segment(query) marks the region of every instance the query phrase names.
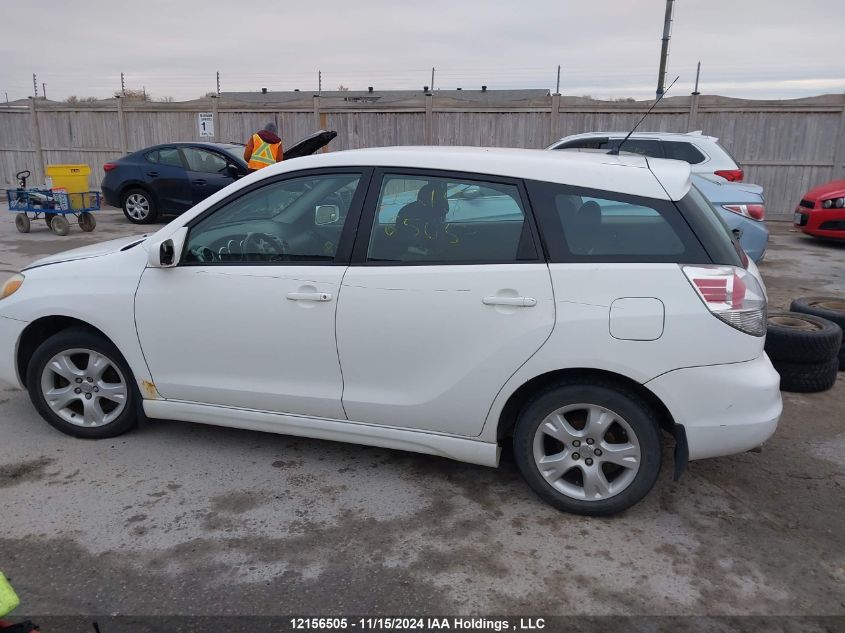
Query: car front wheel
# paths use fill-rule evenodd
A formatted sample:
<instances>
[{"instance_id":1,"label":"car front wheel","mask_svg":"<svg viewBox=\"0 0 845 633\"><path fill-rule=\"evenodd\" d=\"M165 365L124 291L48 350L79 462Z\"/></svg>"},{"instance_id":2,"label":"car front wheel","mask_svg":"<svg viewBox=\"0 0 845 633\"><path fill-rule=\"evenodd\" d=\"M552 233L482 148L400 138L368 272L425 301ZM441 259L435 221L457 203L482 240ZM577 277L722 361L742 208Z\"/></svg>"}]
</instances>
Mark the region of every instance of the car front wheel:
<instances>
[{"instance_id":1,"label":"car front wheel","mask_svg":"<svg viewBox=\"0 0 845 633\"><path fill-rule=\"evenodd\" d=\"M514 435L514 452L517 466L532 489L549 504L563 511L587 515L611 515L627 509L643 498L652 488L659 474L661 463L661 446L658 422L651 408L636 394L616 385L564 384L543 392L527 403L518 420Z\"/></svg>"},{"instance_id":2,"label":"car front wheel","mask_svg":"<svg viewBox=\"0 0 845 633\"><path fill-rule=\"evenodd\" d=\"M151 195L145 190L136 188L128 191L124 194L122 207L124 214L129 221L136 224L147 224L153 222L157 217L158 213L155 202Z\"/></svg>"},{"instance_id":3,"label":"car front wheel","mask_svg":"<svg viewBox=\"0 0 845 633\"><path fill-rule=\"evenodd\" d=\"M58 333L45 341L36 350L27 368L27 386L31 400L42 417L55 428L69 435L84 438L105 438L119 435L136 426L139 398L131 371L117 348L102 336L83 328L72 328Z\"/></svg>"}]
</instances>

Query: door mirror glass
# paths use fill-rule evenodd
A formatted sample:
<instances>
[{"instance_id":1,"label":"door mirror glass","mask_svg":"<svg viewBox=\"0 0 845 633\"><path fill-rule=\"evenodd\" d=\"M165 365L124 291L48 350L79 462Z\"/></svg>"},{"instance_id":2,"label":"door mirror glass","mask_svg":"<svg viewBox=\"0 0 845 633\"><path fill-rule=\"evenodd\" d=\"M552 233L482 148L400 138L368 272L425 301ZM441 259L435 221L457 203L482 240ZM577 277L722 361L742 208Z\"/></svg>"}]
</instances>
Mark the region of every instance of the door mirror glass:
<instances>
[{"instance_id":1,"label":"door mirror glass","mask_svg":"<svg viewBox=\"0 0 845 633\"><path fill-rule=\"evenodd\" d=\"M315 208L315 225L322 225L333 224L340 219L340 208L336 205L317 205Z\"/></svg>"},{"instance_id":2,"label":"door mirror glass","mask_svg":"<svg viewBox=\"0 0 845 633\"><path fill-rule=\"evenodd\" d=\"M177 265L181 254L188 231L187 227L182 227L169 237L164 239L152 242L149 249L148 260L148 266L158 268L173 267Z\"/></svg>"},{"instance_id":3,"label":"door mirror glass","mask_svg":"<svg viewBox=\"0 0 845 633\"><path fill-rule=\"evenodd\" d=\"M237 179L242 176L242 172L238 166L232 163L229 163L226 168L228 175L234 179Z\"/></svg>"}]
</instances>

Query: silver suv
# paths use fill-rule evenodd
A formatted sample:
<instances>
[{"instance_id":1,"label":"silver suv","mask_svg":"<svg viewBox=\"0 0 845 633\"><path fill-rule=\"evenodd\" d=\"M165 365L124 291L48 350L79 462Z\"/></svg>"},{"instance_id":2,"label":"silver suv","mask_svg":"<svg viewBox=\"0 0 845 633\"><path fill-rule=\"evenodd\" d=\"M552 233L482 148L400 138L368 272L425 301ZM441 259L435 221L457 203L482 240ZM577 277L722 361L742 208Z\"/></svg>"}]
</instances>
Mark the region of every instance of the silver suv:
<instances>
[{"instance_id":1,"label":"silver suv","mask_svg":"<svg viewBox=\"0 0 845 633\"><path fill-rule=\"evenodd\" d=\"M733 182L742 181L744 175L742 169L730 153L719 143L717 138L703 135L701 131L685 133L646 132L632 134L624 146L624 151L640 154L651 157L681 160L690 164L692 173L707 174L714 174ZM546 149L612 149L618 146L625 137L628 132L591 132L564 137Z\"/></svg>"}]
</instances>

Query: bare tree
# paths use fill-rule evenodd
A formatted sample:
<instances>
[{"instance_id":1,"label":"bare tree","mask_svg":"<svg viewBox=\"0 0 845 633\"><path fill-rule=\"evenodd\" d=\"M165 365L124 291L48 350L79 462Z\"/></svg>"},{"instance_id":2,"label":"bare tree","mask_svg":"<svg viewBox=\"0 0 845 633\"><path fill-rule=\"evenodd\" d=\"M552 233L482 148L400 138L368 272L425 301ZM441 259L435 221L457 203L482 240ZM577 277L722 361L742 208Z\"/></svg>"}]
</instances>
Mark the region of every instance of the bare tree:
<instances>
[{"instance_id":1,"label":"bare tree","mask_svg":"<svg viewBox=\"0 0 845 633\"><path fill-rule=\"evenodd\" d=\"M171 96L164 96L158 99L159 102L164 102L169 103L174 101L174 98Z\"/></svg>"},{"instance_id":2,"label":"bare tree","mask_svg":"<svg viewBox=\"0 0 845 633\"><path fill-rule=\"evenodd\" d=\"M343 92L349 91L349 89L348 87L343 85L344 84L339 84L337 88L338 91Z\"/></svg>"},{"instance_id":3,"label":"bare tree","mask_svg":"<svg viewBox=\"0 0 845 633\"><path fill-rule=\"evenodd\" d=\"M144 90L130 89L126 89L125 92L117 91L114 94L115 97L123 97L128 100L149 101L151 100L151 95Z\"/></svg>"},{"instance_id":4,"label":"bare tree","mask_svg":"<svg viewBox=\"0 0 845 633\"><path fill-rule=\"evenodd\" d=\"M65 103L73 104L82 103L86 103L95 102L99 100L98 98L93 96L79 97L75 95L71 95L64 100Z\"/></svg>"}]
</instances>

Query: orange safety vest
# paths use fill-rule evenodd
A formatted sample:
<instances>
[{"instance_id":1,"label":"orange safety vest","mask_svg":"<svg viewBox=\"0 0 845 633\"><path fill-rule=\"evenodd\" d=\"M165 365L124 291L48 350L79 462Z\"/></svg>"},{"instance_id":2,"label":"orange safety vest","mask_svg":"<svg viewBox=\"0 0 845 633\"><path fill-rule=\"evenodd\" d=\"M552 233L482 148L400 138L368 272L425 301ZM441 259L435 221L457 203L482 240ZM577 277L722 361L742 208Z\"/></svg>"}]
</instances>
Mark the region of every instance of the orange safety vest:
<instances>
[{"instance_id":1,"label":"orange safety vest","mask_svg":"<svg viewBox=\"0 0 845 633\"><path fill-rule=\"evenodd\" d=\"M253 151L247 165L249 169L257 170L273 164L279 161L282 155L281 142L273 144L265 142L257 133L252 136L253 147Z\"/></svg>"}]
</instances>

